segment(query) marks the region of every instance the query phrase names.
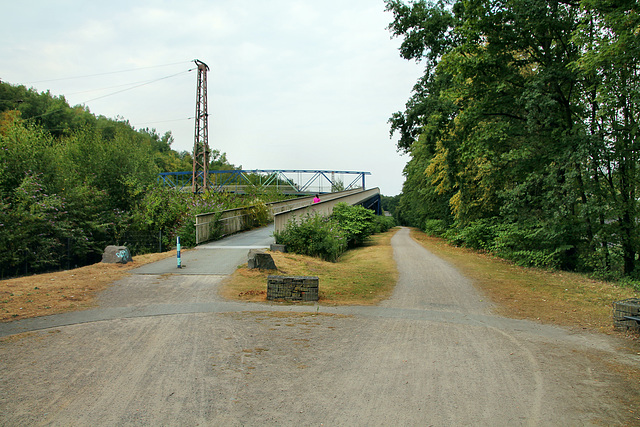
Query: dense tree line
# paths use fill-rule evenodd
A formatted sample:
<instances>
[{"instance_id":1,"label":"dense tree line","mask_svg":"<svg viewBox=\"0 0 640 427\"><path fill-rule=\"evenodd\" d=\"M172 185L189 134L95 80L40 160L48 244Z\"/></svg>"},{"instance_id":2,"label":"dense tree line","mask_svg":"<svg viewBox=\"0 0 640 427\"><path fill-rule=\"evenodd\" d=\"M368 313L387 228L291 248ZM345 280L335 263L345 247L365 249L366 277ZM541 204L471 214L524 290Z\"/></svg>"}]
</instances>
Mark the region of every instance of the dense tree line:
<instances>
[{"instance_id":1,"label":"dense tree line","mask_svg":"<svg viewBox=\"0 0 640 427\"><path fill-rule=\"evenodd\" d=\"M135 130L126 120L97 117L84 107L70 107L64 98L5 83L0 83L0 277L84 264L98 260L106 244L123 243L133 233L156 233L168 247L176 233L183 233L187 239L193 235L193 214L242 205L243 201L229 195L209 195L196 196L155 187L158 172L192 170L192 156L186 152L179 153L171 149L173 138L169 132L161 136L152 129ZM234 168L221 153L214 151L211 168Z\"/></svg>"},{"instance_id":2,"label":"dense tree line","mask_svg":"<svg viewBox=\"0 0 640 427\"><path fill-rule=\"evenodd\" d=\"M400 221L443 235L459 244L487 250L523 264L602 273L606 275L636 275L640 245L638 225L639 132L640 78L640 13L637 0L467 0L405 3L399 0L386 0L386 9L394 14L389 28L393 35L402 38L401 57L422 62L426 72L416 84L405 110L394 114L390 120L392 133L399 134L398 148L412 156L404 171L406 178L397 212Z\"/></svg>"}]
</instances>

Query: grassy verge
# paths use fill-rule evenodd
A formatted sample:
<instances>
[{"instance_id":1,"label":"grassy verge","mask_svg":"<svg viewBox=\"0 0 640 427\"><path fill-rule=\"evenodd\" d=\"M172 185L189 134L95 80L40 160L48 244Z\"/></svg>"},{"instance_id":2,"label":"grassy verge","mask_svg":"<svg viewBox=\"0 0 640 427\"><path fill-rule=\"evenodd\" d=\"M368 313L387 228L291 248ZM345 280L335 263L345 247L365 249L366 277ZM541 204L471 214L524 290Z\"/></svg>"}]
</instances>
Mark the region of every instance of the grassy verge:
<instances>
[{"instance_id":1,"label":"grassy verge","mask_svg":"<svg viewBox=\"0 0 640 427\"><path fill-rule=\"evenodd\" d=\"M432 252L453 264L496 304L496 313L509 317L536 320L541 322L608 332L612 331L612 302L640 296L639 292L609 283L590 279L582 275L572 273L547 271L519 267L497 258L470 250L451 246L441 239L433 238L417 230L412 230L412 237ZM366 304L373 305L389 297L397 281L397 272L390 243L395 230L372 237L367 245L344 254L336 264L311 257L275 252L271 254L280 270L268 272L249 270L244 265L227 279L220 290L225 298L250 301L266 301L266 276L270 274L319 276L320 280L320 303L329 305ZM160 254L151 254L134 257L134 262L125 265L115 264L97 264L72 270L0 281L0 322L95 307L95 295L115 281L125 277L131 269L166 257L175 256L174 251Z\"/></svg>"},{"instance_id":2,"label":"grassy verge","mask_svg":"<svg viewBox=\"0 0 640 427\"><path fill-rule=\"evenodd\" d=\"M270 252L279 271L267 271L249 270L246 265L239 268L224 283L221 289L221 295L226 298L247 301L266 301L267 275L272 274L302 276L318 276L320 285L319 292L319 303L330 305L345 305L350 304L373 305L389 297L397 281L397 273L390 241L396 230L392 230L372 237L365 246L347 252L335 263L323 261L318 258L286 253Z\"/></svg>"},{"instance_id":3,"label":"grassy verge","mask_svg":"<svg viewBox=\"0 0 640 427\"><path fill-rule=\"evenodd\" d=\"M95 295L106 288L112 283L126 276L130 270L145 264L176 255L176 250L154 254L147 254L133 257L133 262L125 264L107 264L99 263L71 270L22 277L0 281L0 321L8 321L54 314L89 308L95 306Z\"/></svg>"},{"instance_id":4,"label":"grassy verge","mask_svg":"<svg viewBox=\"0 0 640 427\"><path fill-rule=\"evenodd\" d=\"M552 324L597 330L604 332L612 332L612 302L640 297L640 293L628 288L619 287L611 283L594 280L580 274L519 267L498 258L467 249L451 246L441 239L431 237L417 230L412 230L411 236L426 248L457 267L465 276L469 278L497 305L496 310L499 314L513 318L530 319Z\"/></svg>"}]
</instances>

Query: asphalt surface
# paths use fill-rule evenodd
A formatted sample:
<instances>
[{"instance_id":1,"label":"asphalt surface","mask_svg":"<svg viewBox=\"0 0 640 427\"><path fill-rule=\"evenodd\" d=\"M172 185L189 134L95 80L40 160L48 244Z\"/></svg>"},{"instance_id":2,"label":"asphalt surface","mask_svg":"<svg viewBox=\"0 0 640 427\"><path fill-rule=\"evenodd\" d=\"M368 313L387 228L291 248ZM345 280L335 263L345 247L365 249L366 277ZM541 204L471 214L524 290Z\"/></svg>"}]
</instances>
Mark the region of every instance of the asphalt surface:
<instances>
[{"instance_id":1,"label":"asphalt surface","mask_svg":"<svg viewBox=\"0 0 640 427\"><path fill-rule=\"evenodd\" d=\"M244 260L218 254L221 249L199 248L177 275L174 266L154 266L156 273L144 269L118 282L100 296L100 306L73 321L74 314L4 324L0 324L0 335L31 330L26 334L12 336L0 343L0 426L45 425L76 426L93 425L297 425L436 426L465 425L505 426L520 425L640 425L637 385L625 373L640 369L640 356L621 350L625 343L613 338L494 316L491 304L456 270L414 242L404 228L391 239L400 277L393 296L378 307L335 307L237 303L220 300L215 289L227 275L213 265L224 259L231 265L246 262L247 247L264 245L263 241L224 243L227 251L244 251Z\"/></svg>"},{"instance_id":2,"label":"asphalt surface","mask_svg":"<svg viewBox=\"0 0 640 427\"><path fill-rule=\"evenodd\" d=\"M222 240L201 245L194 250L185 251L181 253L181 268L177 269L177 259L170 258L154 263L145 265L131 272L135 274L196 274L227 275L233 273L237 266L247 262L247 250L269 248L275 241L272 235L273 231L273 224L265 227L230 236Z\"/></svg>"}]
</instances>

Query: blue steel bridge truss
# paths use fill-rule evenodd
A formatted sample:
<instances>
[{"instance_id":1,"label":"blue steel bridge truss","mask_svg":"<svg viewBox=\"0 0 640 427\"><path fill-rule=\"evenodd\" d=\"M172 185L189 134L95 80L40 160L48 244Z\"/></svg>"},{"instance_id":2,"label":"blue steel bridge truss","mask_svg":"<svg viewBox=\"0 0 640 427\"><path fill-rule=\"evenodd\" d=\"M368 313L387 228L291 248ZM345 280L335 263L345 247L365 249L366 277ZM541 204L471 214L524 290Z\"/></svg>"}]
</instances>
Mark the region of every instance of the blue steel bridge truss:
<instances>
[{"instance_id":1,"label":"blue steel bridge truss","mask_svg":"<svg viewBox=\"0 0 640 427\"><path fill-rule=\"evenodd\" d=\"M253 170L208 170L207 185L210 191L245 192L249 186L259 190L268 189L274 189L285 194L303 194L326 193L339 190L347 190L359 188L365 189L365 176L372 174L368 172L319 170L276 170L257 169ZM165 186L184 191L190 190L193 186L192 178L194 173L189 172L167 172L159 174L158 181ZM202 172L195 178L202 183Z\"/></svg>"}]
</instances>

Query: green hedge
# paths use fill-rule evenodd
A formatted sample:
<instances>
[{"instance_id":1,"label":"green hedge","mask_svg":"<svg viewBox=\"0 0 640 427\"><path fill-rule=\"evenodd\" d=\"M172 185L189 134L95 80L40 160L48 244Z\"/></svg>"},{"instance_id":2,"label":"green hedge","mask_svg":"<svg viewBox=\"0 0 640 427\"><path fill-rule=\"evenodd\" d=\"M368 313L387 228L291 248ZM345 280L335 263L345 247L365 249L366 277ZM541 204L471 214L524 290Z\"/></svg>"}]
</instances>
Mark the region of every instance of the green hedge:
<instances>
[{"instance_id":1,"label":"green hedge","mask_svg":"<svg viewBox=\"0 0 640 427\"><path fill-rule=\"evenodd\" d=\"M370 235L386 231L395 225L394 218L377 216L372 211L361 206L351 206L341 203L334 208L333 213L330 217L308 216L302 222L298 223L291 221L283 231L274 234L277 243L286 245L288 251L300 254L319 257L328 261L335 262L346 250L363 244Z\"/></svg>"}]
</instances>

